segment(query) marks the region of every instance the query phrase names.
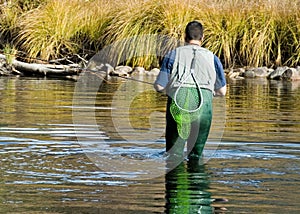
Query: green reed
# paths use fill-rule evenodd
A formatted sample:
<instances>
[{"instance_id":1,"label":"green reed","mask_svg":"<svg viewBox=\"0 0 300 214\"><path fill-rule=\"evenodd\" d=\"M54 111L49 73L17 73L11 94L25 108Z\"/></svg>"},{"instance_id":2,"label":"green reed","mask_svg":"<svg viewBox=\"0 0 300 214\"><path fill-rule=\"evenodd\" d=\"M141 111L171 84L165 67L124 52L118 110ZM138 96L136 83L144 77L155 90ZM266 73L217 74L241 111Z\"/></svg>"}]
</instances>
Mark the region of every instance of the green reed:
<instances>
[{"instance_id":1,"label":"green reed","mask_svg":"<svg viewBox=\"0 0 300 214\"><path fill-rule=\"evenodd\" d=\"M147 68L158 66L159 60L154 53L160 55L177 46L183 40L185 26L190 21L195 19L201 21L205 28L205 35L204 46L212 51L220 57L226 67L245 66L272 66L285 65L294 66L299 65L300 55L300 2L292 0L201 0L128 0L120 1L98 0L40 0L34 5L28 6L24 9L19 4L9 7L2 5L0 25L1 39L6 35L10 35L15 47L26 52L31 57L39 57L46 60L60 57L70 54L83 53L87 50L97 51L108 46L113 47L110 56L116 64L129 64L133 66L143 66ZM163 40L161 36L165 36L170 39Z\"/></svg>"}]
</instances>

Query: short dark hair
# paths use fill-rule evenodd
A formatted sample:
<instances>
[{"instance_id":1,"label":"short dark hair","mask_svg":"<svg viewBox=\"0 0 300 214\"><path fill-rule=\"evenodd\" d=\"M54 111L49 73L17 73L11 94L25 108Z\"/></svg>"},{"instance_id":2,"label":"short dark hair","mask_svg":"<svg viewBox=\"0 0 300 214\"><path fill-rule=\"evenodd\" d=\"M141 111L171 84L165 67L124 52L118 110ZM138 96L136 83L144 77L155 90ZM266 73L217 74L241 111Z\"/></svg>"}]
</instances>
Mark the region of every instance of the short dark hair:
<instances>
[{"instance_id":1,"label":"short dark hair","mask_svg":"<svg viewBox=\"0 0 300 214\"><path fill-rule=\"evenodd\" d=\"M203 37L203 27L201 23L197 21L192 21L188 23L185 29L185 41L187 42L191 40L201 40Z\"/></svg>"}]
</instances>

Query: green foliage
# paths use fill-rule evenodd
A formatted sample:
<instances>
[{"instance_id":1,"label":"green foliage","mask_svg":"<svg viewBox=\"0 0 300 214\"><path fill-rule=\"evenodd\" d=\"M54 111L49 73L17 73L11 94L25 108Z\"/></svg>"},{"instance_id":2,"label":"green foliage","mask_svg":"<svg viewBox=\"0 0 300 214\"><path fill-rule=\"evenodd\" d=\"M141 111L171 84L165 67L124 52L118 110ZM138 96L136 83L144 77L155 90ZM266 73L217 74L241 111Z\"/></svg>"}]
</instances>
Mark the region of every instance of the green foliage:
<instances>
[{"instance_id":1,"label":"green foliage","mask_svg":"<svg viewBox=\"0 0 300 214\"><path fill-rule=\"evenodd\" d=\"M120 1L98 0L36 0L32 1L24 0L16 0L0 5L1 14L0 25L0 38L11 41L18 49L26 52L29 57L39 57L46 60L60 57L70 54L81 53L87 50L97 51L104 47L110 46L114 47L110 57L117 64L128 64L149 67L158 65L158 59L154 53L162 54L178 45L178 40L183 41L184 29L188 22L195 19L201 21L205 28L205 37L204 46L220 56L226 67L242 66L287 65L294 66L299 65L300 55L300 5L299 1L289 0L283 0L279 2L275 0L184 0L130 0ZM161 36L166 36L170 40L163 40Z\"/></svg>"},{"instance_id":2,"label":"green foliage","mask_svg":"<svg viewBox=\"0 0 300 214\"><path fill-rule=\"evenodd\" d=\"M8 44L7 43L4 47L3 51L5 55L7 63L10 65L12 65L13 61L14 60L17 53L17 50L15 48Z\"/></svg>"}]
</instances>

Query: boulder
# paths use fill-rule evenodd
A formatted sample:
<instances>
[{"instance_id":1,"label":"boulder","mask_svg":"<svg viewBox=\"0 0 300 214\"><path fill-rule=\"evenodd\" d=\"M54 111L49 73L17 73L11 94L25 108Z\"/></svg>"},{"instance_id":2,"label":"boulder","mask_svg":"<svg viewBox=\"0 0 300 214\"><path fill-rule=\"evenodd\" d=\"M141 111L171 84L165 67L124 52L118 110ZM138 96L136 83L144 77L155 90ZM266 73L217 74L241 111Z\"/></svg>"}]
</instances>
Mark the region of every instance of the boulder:
<instances>
[{"instance_id":1,"label":"boulder","mask_svg":"<svg viewBox=\"0 0 300 214\"><path fill-rule=\"evenodd\" d=\"M134 67L134 68L132 72L134 74L142 74L146 73L146 72L145 68L141 67Z\"/></svg>"},{"instance_id":2,"label":"boulder","mask_svg":"<svg viewBox=\"0 0 300 214\"><path fill-rule=\"evenodd\" d=\"M267 67L259 67L254 69L255 77L267 77L269 75L270 71Z\"/></svg>"},{"instance_id":3,"label":"boulder","mask_svg":"<svg viewBox=\"0 0 300 214\"><path fill-rule=\"evenodd\" d=\"M236 69L230 69L230 70L227 74L228 77L232 79L236 79L237 78L245 72L245 69L243 68L238 68Z\"/></svg>"},{"instance_id":4,"label":"boulder","mask_svg":"<svg viewBox=\"0 0 300 214\"><path fill-rule=\"evenodd\" d=\"M254 70L246 70L243 74L244 77L249 78L255 78L256 76Z\"/></svg>"},{"instance_id":5,"label":"boulder","mask_svg":"<svg viewBox=\"0 0 300 214\"><path fill-rule=\"evenodd\" d=\"M111 74L113 71L114 73L114 69L110 64L106 63L105 64L101 64L97 66L95 66L92 70L96 71L97 72L102 72L102 73L104 72L107 76Z\"/></svg>"},{"instance_id":6,"label":"boulder","mask_svg":"<svg viewBox=\"0 0 300 214\"><path fill-rule=\"evenodd\" d=\"M269 69L266 67L259 67L257 68L253 68L249 69L244 72L244 77L252 78L261 77L267 77L269 74Z\"/></svg>"},{"instance_id":7,"label":"boulder","mask_svg":"<svg viewBox=\"0 0 300 214\"><path fill-rule=\"evenodd\" d=\"M269 73L268 77L269 79L278 80L282 79L282 76L285 71L289 69L289 67L285 66L283 67L279 67L277 68L273 71Z\"/></svg>"},{"instance_id":8,"label":"boulder","mask_svg":"<svg viewBox=\"0 0 300 214\"><path fill-rule=\"evenodd\" d=\"M111 74L113 76L129 76L129 75L132 71L133 69L129 66L117 66Z\"/></svg>"},{"instance_id":9,"label":"boulder","mask_svg":"<svg viewBox=\"0 0 300 214\"><path fill-rule=\"evenodd\" d=\"M155 68L153 68L153 69L146 73L146 75L151 76L157 76L159 74L160 70L161 69Z\"/></svg>"},{"instance_id":10,"label":"boulder","mask_svg":"<svg viewBox=\"0 0 300 214\"><path fill-rule=\"evenodd\" d=\"M119 70L119 71L128 73L129 75L133 70L133 68L129 66L119 66L115 67L115 70Z\"/></svg>"},{"instance_id":11,"label":"boulder","mask_svg":"<svg viewBox=\"0 0 300 214\"><path fill-rule=\"evenodd\" d=\"M230 69L229 72L225 71L226 74L229 78L234 79L239 78L237 77L242 76L245 71L245 69L243 68L236 68L234 69Z\"/></svg>"},{"instance_id":12,"label":"boulder","mask_svg":"<svg viewBox=\"0 0 300 214\"><path fill-rule=\"evenodd\" d=\"M298 70L295 68L290 68L286 70L282 75L282 79L287 80L300 80L300 74L299 70Z\"/></svg>"}]
</instances>

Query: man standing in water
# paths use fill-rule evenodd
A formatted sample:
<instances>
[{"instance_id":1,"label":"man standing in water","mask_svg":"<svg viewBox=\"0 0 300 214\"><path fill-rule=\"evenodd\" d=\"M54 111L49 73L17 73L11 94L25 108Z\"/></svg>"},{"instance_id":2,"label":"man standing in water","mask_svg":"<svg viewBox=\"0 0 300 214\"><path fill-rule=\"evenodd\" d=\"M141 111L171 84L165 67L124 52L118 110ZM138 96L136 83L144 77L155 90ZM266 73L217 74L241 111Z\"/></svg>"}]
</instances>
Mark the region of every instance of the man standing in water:
<instances>
[{"instance_id":1,"label":"man standing in water","mask_svg":"<svg viewBox=\"0 0 300 214\"><path fill-rule=\"evenodd\" d=\"M183 161L184 156L184 152L185 141L187 145L188 158L199 160L201 156L210 131L212 116L212 100L213 96L224 96L226 93L226 82L223 67L218 57L208 50L202 47L203 38L203 27L201 23L197 21L193 21L187 24L185 31L185 39L186 45L177 48L166 55L163 61L160 72L154 84L154 88L159 92L165 92L168 96L166 115L166 150L170 155L169 160Z\"/></svg>"}]
</instances>

